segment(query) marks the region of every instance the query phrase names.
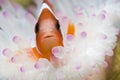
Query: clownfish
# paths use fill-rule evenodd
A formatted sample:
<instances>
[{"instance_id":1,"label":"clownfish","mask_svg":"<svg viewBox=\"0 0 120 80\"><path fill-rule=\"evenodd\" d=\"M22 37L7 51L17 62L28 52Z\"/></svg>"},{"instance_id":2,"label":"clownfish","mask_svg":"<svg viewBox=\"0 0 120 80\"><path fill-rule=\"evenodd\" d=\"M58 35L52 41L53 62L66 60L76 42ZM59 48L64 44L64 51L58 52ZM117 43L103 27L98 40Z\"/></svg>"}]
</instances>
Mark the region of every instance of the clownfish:
<instances>
[{"instance_id":1,"label":"clownfish","mask_svg":"<svg viewBox=\"0 0 120 80\"><path fill-rule=\"evenodd\" d=\"M35 27L36 39L36 47L38 48L33 48L34 53L37 57L38 58L42 57L48 59L49 61L52 55L52 52L51 51L53 47L58 46L63 46L61 30L60 29L60 25L58 20L56 16L54 16L54 14L51 8L45 3L44 2L41 8L39 17Z\"/></svg>"},{"instance_id":2,"label":"clownfish","mask_svg":"<svg viewBox=\"0 0 120 80\"><path fill-rule=\"evenodd\" d=\"M50 59L52 55L52 48L56 46L63 46L63 38L61 33L60 26L59 22L53 11L52 10L53 8L50 4L50 8L48 5L51 3L47 4L49 2L44 2L46 3L43 3L41 8L40 11L39 17L35 27L36 39L36 47L33 48L33 51L35 56L37 60L42 57L42 58L46 58L46 59L50 60ZM69 23L68 26L67 34L69 34L74 35L75 33L75 28L73 23Z\"/></svg>"}]
</instances>

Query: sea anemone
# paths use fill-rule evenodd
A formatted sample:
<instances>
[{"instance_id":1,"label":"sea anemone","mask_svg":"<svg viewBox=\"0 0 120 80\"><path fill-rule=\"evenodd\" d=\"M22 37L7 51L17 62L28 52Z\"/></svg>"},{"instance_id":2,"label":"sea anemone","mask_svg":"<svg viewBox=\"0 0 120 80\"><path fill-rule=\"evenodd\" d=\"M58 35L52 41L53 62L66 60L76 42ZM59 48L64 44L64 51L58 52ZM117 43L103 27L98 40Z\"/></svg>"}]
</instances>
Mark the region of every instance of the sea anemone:
<instances>
[{"instance_id":1,"label":"sea anemone","mask_svg":"<svg viewBox=\"0 0 120 80\"><path fill-rule=\"evenodd\" d=\"M119 11L120 4L119 0L89 0L50 0L50 3L46 0L35 0L34 2L35 6L30 6L26 9L21 6L20 4L14 3L8 0L0 0L0 8L1 6L0 15L0 80L106 80L109 75L112 64L112 57L114 54L113 50L116 46L117 36L120 31L120 9ZM56 22L54 23L50 22L50 20L46 21L49 17L53 19L51 20ZM42 20L45 19L45 22Z\"/></svg>"}]
</instances>

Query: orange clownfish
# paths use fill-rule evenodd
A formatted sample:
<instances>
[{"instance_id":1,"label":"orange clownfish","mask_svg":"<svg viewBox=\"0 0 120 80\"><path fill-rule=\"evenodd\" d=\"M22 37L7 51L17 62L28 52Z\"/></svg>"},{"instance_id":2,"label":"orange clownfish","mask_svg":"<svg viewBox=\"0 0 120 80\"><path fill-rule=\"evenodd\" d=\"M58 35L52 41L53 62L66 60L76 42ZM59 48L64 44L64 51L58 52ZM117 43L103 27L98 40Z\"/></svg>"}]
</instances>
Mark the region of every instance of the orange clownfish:
<instances>
[{"instance_id":1,"label":"orange clownfish","mask_svg":"<svg viewBox=\"0 0 120 80\"><path fill-rule=\"evenodd\" d=\"M42 7L41 8L39 17L35 27L36 39L36 45L37 49L33 48L34 54L38 57L36 58L40 58L42 56L43 58L47 58L49 61L52 55L52 48L56 46L63 46L61 30L60 29L60 25L58 20L51 9L50 8L46 3L43 3ZM38 49L38 53L37 51ZM41 54L38 54L39 53Z\"/></svg>"}]
</instances>

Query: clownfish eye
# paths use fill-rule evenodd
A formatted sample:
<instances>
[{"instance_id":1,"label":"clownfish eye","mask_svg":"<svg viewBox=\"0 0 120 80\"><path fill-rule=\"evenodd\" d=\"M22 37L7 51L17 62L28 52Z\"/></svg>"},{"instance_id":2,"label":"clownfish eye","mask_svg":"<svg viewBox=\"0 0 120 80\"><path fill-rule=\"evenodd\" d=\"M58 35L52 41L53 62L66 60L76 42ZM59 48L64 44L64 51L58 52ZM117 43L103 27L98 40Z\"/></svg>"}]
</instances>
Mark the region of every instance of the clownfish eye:
<instances>
[{"instance_id":1,"label":"clownfish eye","mask_svg":"<svg viewBox=\"0 0 120 80\"><path fill-rule=\"evenodd\" d=\"M57 19L56 28L58 30L60 30L60 25L58 20Z\"/></svg>"},{"instance_id":2,"label":"clownfish eye","mask_svg":"<svg viewBox=\"0 0 120 80\"><path fill-rule=\"evenodd\" d=\"M39 31L39 26L38 21L35 26L35 33L37 34Z\"/></svg>"}]
</instances>

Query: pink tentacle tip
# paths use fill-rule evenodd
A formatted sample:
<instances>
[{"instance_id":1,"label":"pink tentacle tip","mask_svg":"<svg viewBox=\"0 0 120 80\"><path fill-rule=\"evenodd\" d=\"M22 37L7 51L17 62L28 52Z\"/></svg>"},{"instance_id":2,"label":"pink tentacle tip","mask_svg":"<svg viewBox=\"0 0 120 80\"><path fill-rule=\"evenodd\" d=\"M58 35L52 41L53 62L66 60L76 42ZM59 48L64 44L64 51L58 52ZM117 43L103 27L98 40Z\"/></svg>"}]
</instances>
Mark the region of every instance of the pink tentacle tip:
<instances>
[{"instance_id":1,"label":"pink tentacle tip","mask_svg":"<svg viewBox=\"0 0 120 80\"><path fill-rule=\"evenodd\" d=\"M80 70L81 69L81 65L77 65L79 66L76 66L76 70Z\"/></svg>"},{"instance_id":2,"label":"pink tentacle tip","mask_svg":"<svg viewBox=\"0 0 120 80\"><path fill-rule=\"evenodd\" d=\"M12 57L11 59L11 63L12 61L14 64L15 60L15 57Z\"/></svg>"},{"instance_id":3,"label":"pink tentacle tip","mask_svg":"<svg viewBox=\"0 0 120 80\"><path fill-rule=\"evenodd\" d=\"M77 25L79 26L83 26L83 23L79 22Z\"/></svg>"},{"instance_id":4,"label":"pink tentacle tip","mask_svg":"<svg viewBox=\"0 0 120 80\"><path fill-rule=\"evenodd\" d=\"M96 65L92 65L92 68L95 69L96 67Z\"/></svg>"},{"instance_id":5,"label":"pink tentacle tip","mask_svg":"<svg viewBox=\"0 0 120 80\"><path fill-rule=\"evenodd\" d=\"M46 62L44 59L42 59L40 60L34 64L34 68L37 69L42 69L46 67L47 67Z\"/></svg>"},{"instance_id":6,"label":"pink tentacle tip","mask_svg":"<svg viewBox=\"0 0 120 80\"><path fill-rule=\"evenodd\" d=\"M54 59L54 57L58 59L63 59L64 55L64 50L62 49L65 49L61 46L57 46L57 47L52 48L52 53L53 55L52 59Z\"/></svg>"},{"instance_id":7,"label":"pink tentacle tip","mask_svg":"<svg viewBox=\"0 0 120 80\"><path fill-rule=\"evenodd\" d=\"M102 37L105 41L108 37L106 36L108 35L103 34Z\"/></svg>"},{"instance_id":8,"label":"pink tentacle tip","mask_svg":"<svg viewBox=\"0 0 120 80\"><path fill-rule=\"evenodd\" d=\"M20 72L25 72L25 68L24 67L20 67Z\"/></svg>"},{"instance_id":9,"label":"pink tentacle tip","mask_svg":"<svg viewBox=\"0 0 120 80\"><path fill-rule=\"evenodd\" d=\"M55 48L53 48L52 51L53 54L55 54L59 53L59 49Z\"/></svg>"},{"instance_id":10,"label":"pink tentacle tip","mask_svg":"<svg viewBox=\"0 0 120 80\"><path fill-rule=\"evenodd\" d=\"M87 37L87 33L85 32L81 32L80 34L82 38L83 38Z\"/></svg>"},{"instance_id":11,"label":"pink tentacle tip","mask_svg":"<svg viewBox=\"0 0 120 80\"><path fill-rule=\"evenodd\" d=\"M39 69L40 68L39 64L35 63L34 67L35 69Z\"/></svg>"},{"instance_id":12,"label":"pink tentacle tip","mask_svg":"<svg viewBox=\"0 0 120 80\"><path fill-rule=\"evenodd\" d=\"M100 14L100 18L103 20L105 20L106 16L105 14Z\"/></svg>"},{"instance_id":13,"label":"pink tentacle tip","mask_svg":"<svg viewBox=\"0 0 120 80\"><path fill-rule=\"evenodd\" d=\"M10 49L6 48L4 50L3 48L2 54L7 57L11 57L12 53L12 51Z\"/></svg>"},{"instance_id":14,"label":"pink tentacle tip","mask_svg":"<svg viewBox=\"0 0 120 80\"><path fill-rule=\"evenodd\" d=\"M62 19L64 21L68 19L67 16L63 16Z\"/></svg>"},{"instance_id":15,"label":"pink tentacle tip","mask_svg":"<svg viewBox=\"0 0 120 80\"><path fill-rule=\"evenodd\" d=\"M5 56L8 50L6 47L4 50L3 48L2 54Z\"/></svg>"},{"instance_id":16,"label":"pink tentacle tip","mask_svg":"<svg viewBox=\"0 0 120 80\"><path fill-rule=\"evenodd\" d=\"M48 69L50 66L48 60L47 60L43 58L44 59L41 59L37 62L34 64L34 68L37 69L41 70L42 71L46 70L44 71L48 70Z\"/></svg>"},{"instance_id":17,"label":"pink tentacle tip","mask_svg":"<svg viewBox=\"0 0 120 80\"><path fill-rule=\"evenodd\" d=\"M6 11L4 11L3 14L4 17L7 17L8 16L8 12Z\"/></svg>"},{"instance_id":18,"label":"pink tentacle tip","mask_svg":"<svg viewBox=\"0 0 120 80\"><path fill-rule=\"evenodd\" d=\"M66 36L66 37L68 41L72 41L73 39L73 35L69 34Z\"/></svg>"},{"instance_id":19,"label":"pink tentacle tip","mask_svg":"<svg viewBox=\"0 0 120 80\"><path fill-rule=\"evenodd\" d=\"M12 42L18 43L20 41L20 37L18 36L14 36L12 40L14 41Z\"/></svg>"}]
</instances>

